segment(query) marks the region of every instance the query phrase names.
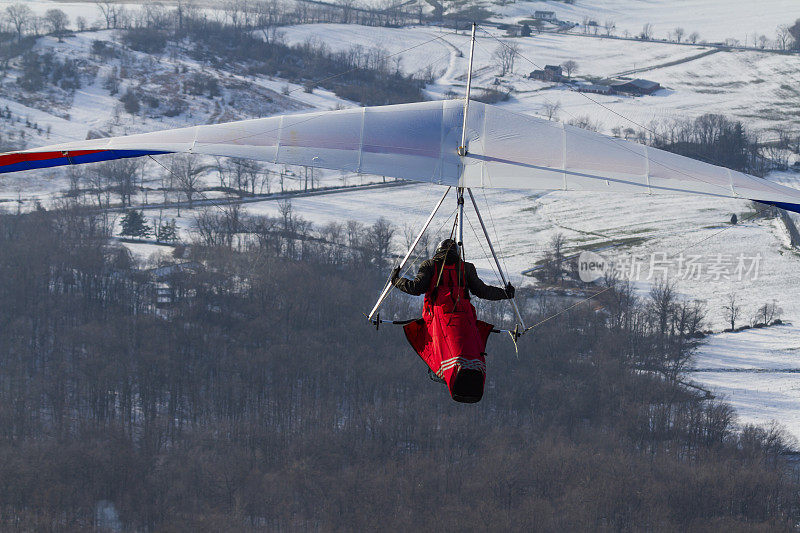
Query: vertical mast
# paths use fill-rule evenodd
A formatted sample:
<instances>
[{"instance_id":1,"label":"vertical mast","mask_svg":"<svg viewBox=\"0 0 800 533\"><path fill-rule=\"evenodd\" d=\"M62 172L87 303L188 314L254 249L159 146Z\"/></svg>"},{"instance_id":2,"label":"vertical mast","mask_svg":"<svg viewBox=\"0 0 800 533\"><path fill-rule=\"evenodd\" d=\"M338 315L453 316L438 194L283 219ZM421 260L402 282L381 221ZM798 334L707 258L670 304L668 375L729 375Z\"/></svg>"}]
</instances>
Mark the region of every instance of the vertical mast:
<instances>
[{"instance_id":1,"label":"vertical mast","mask_svg":"<svg viewBox=\"0 0 800 533\"><path fill-rule=\"evenodd\" d=\"M469 105L471 88L474 54L474 49L476 37L476 32L477 24L473 22L472 27L470 52L468 70L465 98L463 119L461 144L458 150L459 155L463 157L467 152L466 140L467 132L467 126Z\"/></svg>"},{"instance_id":2,"label":"vertical mast","mask_svg":"<svg viewBox=\"0 0 800 533\"><path fill-rule=\"evenodd\" d=\"M469 106L471 89L476 33L477 24L473 21L471 31L471 40L467 79L463 116L461 143L458 149L458 153L463 159L467 154L467 129ZM457 190L458 212L458 230L457 241L462 260L464 257L463 240L464 204L463 187L459 186Z\"/></svg>"}]
</instances>

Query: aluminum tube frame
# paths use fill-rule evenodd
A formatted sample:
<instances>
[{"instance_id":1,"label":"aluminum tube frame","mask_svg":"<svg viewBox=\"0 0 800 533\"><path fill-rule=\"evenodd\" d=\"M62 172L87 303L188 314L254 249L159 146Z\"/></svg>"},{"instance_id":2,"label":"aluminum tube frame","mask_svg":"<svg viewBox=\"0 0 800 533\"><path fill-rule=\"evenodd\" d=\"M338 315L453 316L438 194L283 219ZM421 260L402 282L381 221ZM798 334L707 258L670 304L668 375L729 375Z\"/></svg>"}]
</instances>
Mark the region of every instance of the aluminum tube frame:
<instances>
[{"instance_id":1,"label":"aluminum tube frame","mask_svg":"<svg viewBox=\"0 0 800 533\"><path fill-rule=\"evenodd\" d=\"M504 274L491 240L473 195L470 188L466 188L469 195L485 237L488 244L504 286L508 283L506 276ZM525 325L518 307L514 298L511 298L511 302L515 313L522 329L525 330Z\"/></svg>"},{"instance_id":2,"label":"aluminum tube frame","mask_svg":"<svg viewBox=\"0 0 800 533\"><path fill-rule=\"evenodd\" d=\"M408 250L405 256L399 265L399 269L402 270L419 242L446 198L452 187L448 186L446 190L430 214L424 225L414 241ZM379 308L393 287L391 280L388 280L378 300L368 315L368 320L372 321Z\"/></svg>"},{"instance_id":3,"label":"aluminum tube frame","mask_svg":"<svg viewBox=\"0 0 800 533\"><path fill-rule=\"evenodd\" d=\"M464 115L463 115L461 144L458 150L459 155L464 156L467 154L466 138L467 134L467 125L472 79L474 52L477 25L474 21L472 25L471 43L465 96Z\"/></svg>"},{"instance_id":4,"label":"aluminum tube frame","mask_svg":"<svg viewBox=\"0 0 800 533\"><path fill-rule=\"evenodd\" d=\"M463 188L459 187L457 191L458 223L457 228L457 243L462 259L465 257L464 252L463 238L464 220L464 199Z\"/></svg>"}]
</instances>

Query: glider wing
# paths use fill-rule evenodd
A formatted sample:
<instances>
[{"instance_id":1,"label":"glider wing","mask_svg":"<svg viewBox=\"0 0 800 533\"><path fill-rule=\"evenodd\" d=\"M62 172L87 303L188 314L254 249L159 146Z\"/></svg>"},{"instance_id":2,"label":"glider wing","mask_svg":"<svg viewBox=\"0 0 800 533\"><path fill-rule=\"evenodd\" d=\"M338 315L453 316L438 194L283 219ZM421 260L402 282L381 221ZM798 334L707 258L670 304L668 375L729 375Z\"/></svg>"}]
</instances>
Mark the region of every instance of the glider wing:
<instances>
[{"instance_id":1,"label":"glider wing","mask_svg":"<svg viewBox=\"0 0 800 533\"><path fill-rule=\"evenodd\" d=\"M469 152L465 160L461 185L468 187L555 190L578 190L620 192L638 192L674 194L695 194L756 200L795 210L800 209L800 190L787 187L766 180L687 157L560 123L518 114L488 105L470 105Z\"/></svg>"},{"instance_id":2,"label":"glider wing","mask_svg":"<svg viewBox=\"0 0 800 533\"><path fill-rule=\"evenodd\" d=\"M0 155L0 173L123 158L170 153L187 153L246 158L275 163L308 166L451 185L457 185L459 176L459 158L455 150L445 151L441 147L458 143L448 138L460 136L462 109L456 101L432 101L419 103L278 116L266 118L162 131L136 135L87 140Z\"/></svg>"},{"instance_id":3,"label":"glider wing","mask_svg":"<svg viewBox=\"0 0 800 533\"><path fill-rule=\"evenodd\" d=\"M542 190L574 190L705 195L756 200L800 212L800 191L746 174L621 139L472 101L467 122L468 153L463 159L456 154L461 140L463 105L459 99L280 116L127 136L88 140L0 155L0 173L166 153L188 153L247 158L281 164L290 164L377 175L452 186Z\"/></svg>"}]
</instances>

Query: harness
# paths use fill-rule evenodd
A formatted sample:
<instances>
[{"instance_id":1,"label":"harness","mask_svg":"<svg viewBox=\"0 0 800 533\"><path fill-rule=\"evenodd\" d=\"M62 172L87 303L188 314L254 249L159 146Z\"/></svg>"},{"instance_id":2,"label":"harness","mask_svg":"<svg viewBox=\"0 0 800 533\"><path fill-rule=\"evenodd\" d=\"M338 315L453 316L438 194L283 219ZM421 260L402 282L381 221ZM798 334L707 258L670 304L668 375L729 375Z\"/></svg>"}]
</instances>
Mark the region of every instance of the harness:
<instances>
[{"instance_id":1,"label":"harness","mask_svg":"<svg viewBox=\"0 0 800 533\"><path fill-rule=\"evenodd\" d=\"M470 297L469 292L466 286L465 265L463 261L448 265L442 260L436 260L434 263L434 271L439 273L431 279L431 284L425 296L423 309L423 313L433 305L452 305L450 313L456 311L460 301L469 301Z\"/></svg>"}]
</instances>

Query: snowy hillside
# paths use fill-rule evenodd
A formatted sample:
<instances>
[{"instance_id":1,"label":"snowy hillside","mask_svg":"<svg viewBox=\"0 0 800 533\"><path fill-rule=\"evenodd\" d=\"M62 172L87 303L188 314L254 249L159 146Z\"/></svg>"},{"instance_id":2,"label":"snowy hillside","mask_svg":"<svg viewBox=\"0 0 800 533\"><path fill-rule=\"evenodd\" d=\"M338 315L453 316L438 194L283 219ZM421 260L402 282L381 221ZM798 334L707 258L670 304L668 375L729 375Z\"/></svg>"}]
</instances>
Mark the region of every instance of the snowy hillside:
<instances>
[{"instance_id":1,"label":"snowy hillside","mask_svg":"<svg viewBox=\"0 0 800 533\"><path fill-rule=\"evenodd\" d=\"M691 378L727 401L736 409L740 423L766 424L775 419L795 437L800 440L800 414L797 408L800 398L800 331L797 326L782 326L711 336L694 361L694 369Z\"/></svg>"},{"instance_id":2,"label":"snowy hillside","mask_svg":"<svg viewBox=\"0 0 800 533\"><path fill-rule=\"evenodd\" d=\"M777 128L800 127L800 56L751 51L717 52L703 46L678 46L667 43L596 39L577 35L541 34L526 38L506 38L500 30L487 28L479 33L475 54L475 87L511 91L509 100L498 104L514 111L542 116L548 107L560 106L555 117L564 121L588 119L602 131L647 127L655 121L692 118L708 113L722 113L769 138ZM746 321L764 303L775 302L788 320L800 321L797 283L800 255L789 247L784 228L772 219L755 219L733 226L727 224L734 212L743 220L754 213L748 201L570 193L539 194L489 191L477 194L514 283L533 284L521 274L543 258L549 242L558 232L566 237L567 253L612 248L603 254L620 263L641 264L641 272L633 280L643 296L654 279L653 267L667 267L683 297L706 303L709 327L720 331L726 324L722 309L729 292L740 296ZM13 62L0 91L0 109L11 118L0 118L0 133L5 141L33 146L83 139L91 132L115 135L315 109L356 106L319 87L310 92L281 78L248 75L236 65L213 65L192 58L189 49L171 45L166 53L152 56L123 47L115 31L79 32L61 43L52 37L41 37L34 50L77 62L81 83L74 91L53 91L46 98L18 89L17 79L25 72L19 61ZM646 21L654 24L656 38L678 25L709 40L753 39L752 33L772 33L776 25L789 23L800 15L795 1L776 0L759 4L713 0L670 2L611 0L602 3L522 2L494 8L502 19L515 20L537 9L555 10L560 18L579 21L585 16L616 21L617 33L639 31ZM381 48L405 74L430 74L434 81L425 88L431 99L463 96L470 36L427 26L388 28L333 24L315 24L280 28L287 44L320 43L335 51ZM441 191L435 186L412 185L292 199L293 211L317 226L354 219L368 225L385 216L398 226L394 245L398 253L404 244L403 235L418 228ZM555 84L528 79L530 70L569 60L578 62L577 77L592 80L628 73L657 81L665 88L648 97L586 95ZM67 173L55 170L0 176L0 205L13 206L19 197L27 209L38 199L45 204L64 195L69 186ZM496 281L484 246L468 226L467 254L488 281ZM498 39L513 41L521 49L513 71L501 77L493 55L500 45ZM94 22L99 17L95 6L84 3L39 2L29 3L37 13L53 5ZM131 86L152 99L153 109L136 114L126 113L119 98ZM194 209L163 209L163 216L176 219L185 239L193 232ZM383 180L321 171L316 177L327 185L345 185ZM796 338L787 327L762 356L783 358ZM715 347L729 337L714 337L697 364L709 368L729 356ZM215 80L219 94L187 92L185 84L195 76ZM244 204L243 213L277 215L279 206L272 200ZM157 191L164 170L149 162L143 181ZM699 275L687 275L678 270L690 254L701 265ZM696 380L730 388L711 372L697 372ZM166 247L138 244L130 246L141 258ZM432 227L445 228L453 206L448 204ZM738 341L770 335L773 329L735 335ZM735 268L742 259L758 267L739 277ZM783 173L774 178L797 187L796 173ZM107 81L112 74L123 80L112 91ZM152 193L135 197L137 202L153 201ZM207 197L220 198L227 193L212 191ZM205 185L217 185L210 172ZM792 380L792 374L781 374L781 380ZM289 169L298 180L300 169ZM100 52L95 42L107 42Z\"/></svg>"},{"instance_id":3,"label":"snowy hillside","mask_svg":"<svg viewBox=\"0 0 800 533\"><path fill-rule=\"evenodd\" d=\"M758 2L751 2L720 0L673 0L669 1L653 0L577 0L573 3L550 1L516 2L503 7L492 6L499 20L514 22L522 18L530 17L534 11L554 11L558 19L580 23L587 17L603 25L608 21L615 22L617 35L638 35L645 24L653 24L653 38L665 39L679 27L684 29L687 35L695 31L699 33L701 39L710 42L724 41L731 38L736 39L742 43L748 42L752 45L755 41L753 34L774 37L777 26L791 23L800 16L800 6L793 0L773 0Z\"/></svg>"}]
</instances>

